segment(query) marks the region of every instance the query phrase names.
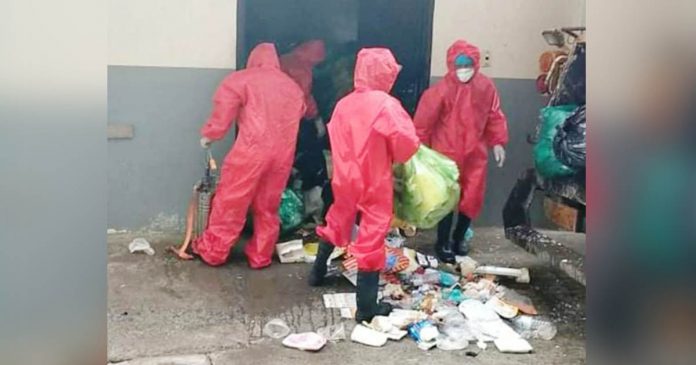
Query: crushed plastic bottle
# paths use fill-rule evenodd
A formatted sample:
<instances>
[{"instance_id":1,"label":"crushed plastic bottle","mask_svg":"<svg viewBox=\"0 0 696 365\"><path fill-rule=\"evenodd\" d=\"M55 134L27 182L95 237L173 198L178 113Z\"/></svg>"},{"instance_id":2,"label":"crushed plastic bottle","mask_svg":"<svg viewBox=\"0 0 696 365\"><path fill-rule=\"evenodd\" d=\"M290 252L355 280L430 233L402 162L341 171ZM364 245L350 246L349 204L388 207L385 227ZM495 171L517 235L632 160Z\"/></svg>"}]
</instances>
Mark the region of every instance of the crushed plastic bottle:
<instances>
[{"instance_id":1,"label":"crushed plastic bottle","mask_svg":"<svg viewBox=\"0 0 696 365\"><path fill-rule=\"evenodd\" d=\"M557 333L557 327L549 320L526 315L520 315L510 320L511 325L516 332L526 339L535 339L539 338L545 340L550 340L554 338Z\"/></svg>"},{"instance_id":2,"label":"crushed plastic bottle","mask_svg":"<svg viewBox=\"0 0 696 365\"><path fill-rule=\"evenodd\" d=\"M413 324L408 327L408 334L417 342L430 342L435 340L439 336L439 332L432 322L425 320Z\"/></svg>"}]
</instances>

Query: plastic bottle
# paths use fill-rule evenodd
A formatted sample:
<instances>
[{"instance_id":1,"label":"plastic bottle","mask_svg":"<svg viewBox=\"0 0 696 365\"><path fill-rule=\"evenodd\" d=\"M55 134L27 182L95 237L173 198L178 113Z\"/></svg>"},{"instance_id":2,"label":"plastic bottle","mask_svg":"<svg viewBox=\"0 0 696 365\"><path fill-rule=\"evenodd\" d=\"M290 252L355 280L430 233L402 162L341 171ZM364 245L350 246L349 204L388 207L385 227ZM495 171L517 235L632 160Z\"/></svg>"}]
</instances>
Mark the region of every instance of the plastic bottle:
<instances>
[{"instance_id":1,"label":"plastic bottle","mask_svg":"<svg viewBox=\"0 0 696 365\"><path fill-rule=\"evenodd\" d=\"M556 326L549 320L526 315L520 315L510 320L513 328L517 332L525 339L531 339L540 338L544 340L550 340L554 338L557 332Z\"/></svg>"},{"instance_id":2,"label":"plastic bottle","mask_svg":"<svg viewBox=\"0 0 696 365\"><path fill-rule=\"evenodd\" d=\"M408 327L408 333L415 341L420 342L430 342L434 340L439 336L439 332L432 322L425 320L413 324Z\"/></svg>"}]
</instances>

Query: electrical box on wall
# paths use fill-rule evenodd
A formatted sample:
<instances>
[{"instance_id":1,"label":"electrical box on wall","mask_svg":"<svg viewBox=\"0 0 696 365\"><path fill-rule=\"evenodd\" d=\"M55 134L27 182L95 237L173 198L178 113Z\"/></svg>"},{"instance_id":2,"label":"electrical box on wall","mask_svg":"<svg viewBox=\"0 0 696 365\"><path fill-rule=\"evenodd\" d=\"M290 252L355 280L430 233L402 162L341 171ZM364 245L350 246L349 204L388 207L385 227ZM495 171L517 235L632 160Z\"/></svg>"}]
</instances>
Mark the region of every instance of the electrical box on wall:
<instances>
[{"instance_id":1,"label":"electrical box on wall","mask_svg":"<svg viewBox=\"0 0 696 365\"><path fill-rule=\"evenodd\" d=\"M491 54L489 50L485 50L482 52L481 63L481 67L485 68L493 66L492 65L492 63Z\"/></svg>"}]
</instances>

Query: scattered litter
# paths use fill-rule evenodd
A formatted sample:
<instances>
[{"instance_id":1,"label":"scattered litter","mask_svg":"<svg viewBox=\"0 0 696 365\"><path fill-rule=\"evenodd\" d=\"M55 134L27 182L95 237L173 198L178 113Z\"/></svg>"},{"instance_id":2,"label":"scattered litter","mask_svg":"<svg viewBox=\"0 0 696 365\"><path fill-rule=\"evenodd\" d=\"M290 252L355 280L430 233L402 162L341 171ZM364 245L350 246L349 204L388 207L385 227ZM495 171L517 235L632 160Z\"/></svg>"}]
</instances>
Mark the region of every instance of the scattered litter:
<instances>
[{"instance_id":1,"label":"scattered litter","mask_svg":"<svg viewBox=\"0 0 696 365\"><path fill-rule=\"evenodd\" d=\"M383 297L388 298L396 300L402 300L405 296L406 298L406 294L400 284L395 284L387 283L383 291Z\"/></svg>"},{"instance_id":2,"label":"scattered litter","mask_svg":"<svg viewBox=\"0 0 696 365\"><path fill-rule=\"evenodd\" d=\"M443 294L442 298L455 304L458 304L462 302L465 298L463 292L458 288L455 288L451 289L443 290L442 293Z\"/></svg>"},{"instance_id":3,"label":"scattered litter","mask_svg":"<svg viewBox=\"0 0 696 365\"><path fill-rule=\"evenodd\" d=\"M355 317L355 309L353 308L340 308L340 312L341 318L348 319L354 319Z\"/></svg>"},{"instance_id":4,"label":"scattered litter","mask_svg":"<svg viewBox=\"0 0 696 365\"><path fill-rule=\"evenodd\" d=\"M398 230L392 230L387 236L385 240L385 243L387 247L396 248L401 248L404 244L406 240L405 238L401 236L398 232Z\"/></svg>"},{"instance_id":5,"label":"scattered litter","mask_svg":"<svg viewBox=\"0 0 696 365\"><path fill-rule=\"evenodd\" d=\"M285 321L281 319L273 319L266 324L263 329L263 334L271 338L276 339L280 339L285 337L290 334L291 330Z\"/></svg>"},{"instance_id":6,"label":"scattered litter","mask_svg":"<svg viewBox=\"0 0 696 365\"><path fill-rule=\"evenodd\" d=\"M464 291L463 295L467 298L477 300L484 302L488 301L496 292L496 287L494 282L490 280L486 279L481 279L477 282L470 282L466 283L463 287Z\"/></svg>"},{"instance_id":7,"label":"scattered litter","mask_svg":"<svg viewBox=\"0 0 696 365\"><path fill-rule=\"evenodd\" d=\"M336 293L334 294L324 294L323 297L324 304L326 308L357 308L356 299L356 293Z\"/></svg>"},{"instance_id":8,"label":"scattered litter","mask_svg":"<svg viewBox=\"0 0 696 365\"><path fill-rule=\"evenodd\" d=\"M427 267L435 269L438 268L439 264L438 260L433 256L427 255L421 254L423 253L416 252L416 258L419 265L423 267Z\"/></svg>"},{"instance_id":9,"label":"scattered litter","mask_svg":"<svg viewBox=\"0 0 696 365\"><path fill-rule=\"evenodd\" d=\"M290 335L285 338L282 343L285 347L293 348L305 351L319 351L325 346L327 342L326 338L316 333L312 332L304 332L306 333L294 334Z\"/></svg>"},{"instance_id":10,"label":"scattered litter","mask_svg":"<svg viewBox=\"0 0 696 365\"><path fill-rule=\"evenodd\" d=\"M501 295L500 294L500 299L505 303L514 306L518 308L520 312L530 315L537 315L538 311L533 304L532 300L528 297L520 294L513 290L508 288L504 288Z\"/></svg>"},{"instance_id":11,"label":"scattered litter","mask_svg":"<svg viewBox=\"0 0 696 365\"><path fill-rule=\"evenodd\" d=\"M431 342L436 340L439 335L439 332L436 326L430 321L426 320L415 323L408 327L408 332L411 337L418 342Z\"/></svg>"},{"instance_id":12,"label":"scattered litter","mask_svg":"<svg viewBox=\"0 0 696 365\"><path fill-rule=\"evenodd\" d=\"M509 353L527 353L533 351L527 340L534 338L552 338L556 333L556 327L550 322L526 315L538 312L529 298L499 284L498 277L508 276L520 283L529 283L529 271L525 268L513 268L482 265L469 256L457 257L457 264L440 263L435 257L401 246L403 237L394 229L387 238L385 265L379 280L380 290L377 298L393 305L394 309L388 316L377 316L369 323L363 323L354 327L350 335L350 341L374 347L384 346L389 340L399 341L408 336L414 340L419 348L426 351L435 348L445 351L459 351L473 358L493 344L499 351ZM325 308L339 309L342 318L354 319L356 310L356 297L354 293L323 294ZM332 258L342 260L333 265L329 264L331 270L335 269L353 284L357 284L357 259L349 253L335 249ZM340 341L346 337L345 327L327 326L316 331L327 341ZM295 243L295 250L301 250L304 257L314 257L317 246L310 238L303 236L305 244Z\"/></svg>"},{"instance_id":13,"label":"scattered litter","mask_svg":"<svg viewBox=\"0 0 696 365\"><path fill-rule=\"evenodd\" d=\"M477 339L469 328L468 322L456 307L442 307L444 308L439 308L433 317L441 322L439 326L442 333L452 339L458 341L476 341Z\"/></svg>"},{"instance_id":14,"label":"scattered litter","mask_svg":"<svg viewBox=\"0 0 696 365\"><path fill-rule=\"evenodd\" d=\"M130 253L143 252L151 256L155 254L155 250L151 246L149 242L143 238L136 238L128 245Z\"/></svg>"},{"instance_id":15,"label":"scattered litter","mask_svg":"<svg viewBox=\"0 0 696 365\"><path fill-rule=\"evenodd\" d=\"M341 323L335 325L331 325L317 329L317 333L322 336L328 341L333 342L338 342L346 339L345 329L345 325L341 321Z\"/></svg>"},{"instance_id":16,"label":"scattered litter","mask_svg":"<svg viewBox=\"0 0 696 365\"><path fill-rule=\"evenodd\" d=\"M384 333L390 332L393 327L394 329L394 326L388 316L375 316L370 323L369 327L377 331Z\"/></svg>"},{"instance_id":17,"label":"scattered litter","mask_svg":"<svg viewBox=\"0 0 696 365\"><path fill-rule=\"evenodd\" d=\"M473 330L478 339L485 342L489 342L495 339L504 338L520 338L520 335L504 322L493 309L476 300L466 300L460 304L459 309L465 316L468 320L469 327Z\"/></svg>"},{"instance_id":18,"label":"scattered litter","mask_svg":"<svg viewBox=\"0 0 696 365\"><path fill-rule=\"evenodd\" d=\"M474 272L475 274L484 275L491 275L513 277L519 283L530 283L530 278L528 269L524 268L520 269L508 268L492 266L478 266Z\"/></svg>"},{"instance_id":19,"label":"scattered litter","mask_svg":"<svg viewBox=\"0 0 696 365\"><path fill-rule=\"evenodd\" d=\"M498 350L503 353L529 353L533 351L532 346L525 339L521 338L500 338L502 339L497 339L493 342Z\"/></svg>"},{"instance_id":20,"label":"scattered litter","mask_svg":"<svg viewBox=\"0 0 696 365\"><path fill-rule=\"evenodd\" d=\"M357 286L357 278L358 270L356 269L354 270L347 270L342 273L342 274L353 286Z\"/></svg>"},{"instance_id":21,"label":"scattered litter","mask_svg":"<svg viewBox=\"0 0 696 365\"><path fill-rule=\"evenodd\" d=\"M408 332L404 330L400 330L395 327L390 330L390 331L385 333L387 336L389 340L398 341L402 339L406 336Z\"/></svg>"},{"instance_id":22,"label":"scattered litter","mask_svg":"<svg viewBox=\"0 0 696 365\"><path fill-rule=\"evenodd\" d=\"M390 320L393 325L400 329L405 329L411 324L425 319L428 316L424 313L419 311L411 310L398 309L394 309L389 315Z\"/></svg>"},{"instance_id":23,"label":"scattered litter","mask_svg":"<svg viewBox=\"0 0 696 365\"><path fill-rule=\"evenodd\" d=\"M351 334L351 341L374 347L381 347L385 345L388 340L387 335L383 333L367 327L358 323Z\"/></svg>"},{"instance_id":24,"label":"scattered litter","mask_svg":"<svg viewBox=\"0 0 696 365\"><path fill-rule=\"evenodd\" d=\"M439 274L439 282L441 286L446 287L450 287L458 283L458 278L455 276L451 274L446 272L440 271Z\"/></svg>"},{"instance_id":25,"label":"scattered litter","mask_svg":"<svg viewBox=\"0 0 696 365\"><path fill-rule=\"evenodd\" d=\"M428 342L420 342L417 344L419 349L426 351L430 350L431 349L437 345L437 341L435 340Z\"/></svg>"},{"instance_id":26,"label":"scattered litter","mask_svg":"<svg viewBox=\"0 0 696 365\"><path fill-rule=\"evenodd\" d=\"M468 256L457 256L456 259L459 266L460 272L463 277L467 277L472 274L473 274L476 268L480 264Z\"/></svg>"},{"instance_id":27,"label":"scattered litter","mask_svg":"<svg viewBox=\"0 0 696 365\"><path fill-rule=\"evenodd\" d=\"M505 303L495 296L493 296L486 302L486 306L491 308L501 317L506 319L510 319L514 317L518 314L518 308L511 305Z\"/></svg>"},{"instance_id":28,"label":"scattered litter","mask_svg":"<svg viewBox=\"0 0 696 365\"><path fill-rule=\"evenodd\" d=\"M124 229L120 230L112 229L114 228L110 228L108 229L107 230L107 235L119 234L123 234L128 233L128 230Z\"/></svg>"},{"instance_id":29,"label":"scattered litter","mask_svg":"<svg viewBox=\"0 0 696 365\"><path fill-rule=\"evenodd\" d=\"M557 328L551 321L541 318L524 315L520 315L510 320L513 329L514 329L520 334L522 338L529 339L537 339L550 340L554 338L557 333Z\"/></svg>"},{"instance_id":30,"label":"scattered litter","mask_svg":"<svg viewBox=\"0 0 696 365\"><path fill-rule=\"evenodd\" d=\"M430 284L431 285L440 283L440 272L436 270L432 269L426 269L423 274L414 274L411 278L412 284L415 286L420 287L426 284Z\"/></svg>"},{"instance_id":31,"label":"scattered litter","mask_svg":"<svg viewBox=\"0 0 696 365\"><path fill-rule=\"evenodd\" d=\"M282 243L278 243L276 246L276 251L278 256L281 263L301 263L306 262L306 257L305 250L302 239L294 240Z\"/></svg>"}]
</instances>

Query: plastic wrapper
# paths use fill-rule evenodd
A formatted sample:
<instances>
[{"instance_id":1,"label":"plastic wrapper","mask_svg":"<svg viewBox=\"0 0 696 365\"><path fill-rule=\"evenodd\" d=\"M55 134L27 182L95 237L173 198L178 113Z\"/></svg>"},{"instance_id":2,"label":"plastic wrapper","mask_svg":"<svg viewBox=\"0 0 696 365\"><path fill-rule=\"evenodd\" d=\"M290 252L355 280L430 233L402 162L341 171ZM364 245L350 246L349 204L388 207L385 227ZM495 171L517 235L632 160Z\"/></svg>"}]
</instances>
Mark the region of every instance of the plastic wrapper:
<instances>
[{"instance_id":1,"label":"plastic wrapper","mask_svg":"<svg viewBox=\"0 0 696 365\"><path fill-rule=\"evenodd\" d=\"M573 174L574 170L564 164L556 157L553 147L553 142L557 132L557 128L571 115L576 108L574 105L562 105L564 106L549 107L543 108L541 114L542 123L539 138L534 148L534 158L537 171L544 177L549 178L568 176Z\"/></svg>"},{"instance_id":2,"label":"plastic wrapper","mask_svg":"<svg viewBox=\"0 0 696 365\"><path fill-rule=\"evenodd\" d=\"M395 207L396 216L400 219L422 229L428 229L432 228L443 218L452 212L460 199L459 172L455 162L441 154L422 145L413 157L404 164L396 165L394 173L396 182Z\"/></svg>"},{"instance_id":3,"label":"plastic wrapper","mask_svg":"<svg viewBox=\"0 0 696 365\"><path fill-rule=\"evenodd\" d=\"M299 227L302 223L304 219L304 205L302 200L292 189L286 189L282 195L279 211L279 215L281 223L281 228L282 232L288 232Z\"/></svg>"},{"instance_id":4,"label":"plastic wrapper","mask_svg":"<svg viewBox=\"0 0 696 365\"><path fill-rule=\"evenodd\" d=\"M575 111L571 116L566 119L558 130L553 142L553 147L556 157L565 165L575 169L584 169L586 165L586 109L584 105Z\"/></svg>"}]
</instances>

